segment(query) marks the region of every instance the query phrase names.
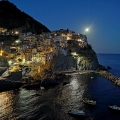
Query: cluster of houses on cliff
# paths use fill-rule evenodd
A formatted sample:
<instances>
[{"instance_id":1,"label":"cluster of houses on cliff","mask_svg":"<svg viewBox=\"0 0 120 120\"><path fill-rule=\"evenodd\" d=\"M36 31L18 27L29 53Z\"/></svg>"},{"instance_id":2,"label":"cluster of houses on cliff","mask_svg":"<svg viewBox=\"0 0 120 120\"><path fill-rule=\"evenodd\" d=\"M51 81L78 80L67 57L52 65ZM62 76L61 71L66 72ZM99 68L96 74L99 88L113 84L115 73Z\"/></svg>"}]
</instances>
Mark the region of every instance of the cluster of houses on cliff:
<instances>
[{"instance_id":1,"label":"cluster of houses on cliff","mask_svg":"<svg viewBox=\"0 0 120 120\"><path fill-rule=\"evenodd\" d=\"M30 32L26 33L20 33L20 32L16 30L13 32L16 36L16 33L19 37L19 39L15 41L15 42L11 44L9 51L6 52L8 53L7 56L8 58L12 58L15 57L16 61L21 59L24 62L29 61L36 62L40 62L43 64L47 64L45 63L50 61L53 57L58 55L59 54L68 55L70 50L70 45L74 43L77 43L81 49L83 48L87 48L87 46L88 44L86 35L78 34L77 34L73 31L66 29L67 30L62 29L54 31L53 31L49 33L44 33L37 35ZM2 28L1 30L3 30Z\"/></svg>"}]
</instances>

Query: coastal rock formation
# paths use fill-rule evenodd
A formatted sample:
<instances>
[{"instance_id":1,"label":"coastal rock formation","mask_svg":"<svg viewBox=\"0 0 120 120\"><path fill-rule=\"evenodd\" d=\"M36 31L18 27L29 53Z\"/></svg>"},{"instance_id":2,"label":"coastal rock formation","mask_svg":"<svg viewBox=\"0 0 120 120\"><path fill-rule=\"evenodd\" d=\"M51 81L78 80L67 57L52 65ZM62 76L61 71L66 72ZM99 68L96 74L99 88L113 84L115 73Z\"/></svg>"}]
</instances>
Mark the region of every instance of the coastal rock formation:
<instances>
[{"instance_id":1,"label":"coastal rock formation","mask_svg":"<svg viewBox=\"0 0 120 120\"><path fill-rule=\"evenodd\" d=\"M0 92L11 90L20 88L23 84L22 82L14 82L7 80L0 80Z\"/></svg>"},{"instance_id":2,"label":"coastal rock formation","mask_svg":"<svg viewBox=\"0 0 120 120\"><path fill-rule=\"evenodd\" d=\"M54 80L55 79L46 78L41 82L41 86L46 87L54 86L58 85L58 81Z\"/></svg>"},{"instance_id":3,"label":"coastal rock formation","mask_svg":"<svg viewBox=\"0 0 120 120\"><path fill-rule=\"evenodd\" d=\"M41 84L39 83L28 83L30 84L26 84L22 86L22 88L29 89L41 88L40 87Z\"/></svg>"},{"instance_id":4,"label":"coastal rock formation","mask_svg":"<svg viewBox=\"0 0 120 120\"><path fill-rule=\"evenodd\" d=\"M98 60L96 54L93 50L81 50L81 51L77 59L77 68L80 70L96 70L96 69L98 66L99 65Z\"/></svg>"},{"instance_id":5,"label":"coastal rock formation","mask_svg":"<svg viewBox=\"0 0 120 120\"><path fill-rule=\"evenodd\" d=\"M53 67L53 71L58 71L73 70L96 70L99 65L98 60L96 54L93 50L82 50L78 53L80 54L74 55L66 55L68 56L61 55L57 56L54 61L52 65Z\"/></svg>"}]
</instances>

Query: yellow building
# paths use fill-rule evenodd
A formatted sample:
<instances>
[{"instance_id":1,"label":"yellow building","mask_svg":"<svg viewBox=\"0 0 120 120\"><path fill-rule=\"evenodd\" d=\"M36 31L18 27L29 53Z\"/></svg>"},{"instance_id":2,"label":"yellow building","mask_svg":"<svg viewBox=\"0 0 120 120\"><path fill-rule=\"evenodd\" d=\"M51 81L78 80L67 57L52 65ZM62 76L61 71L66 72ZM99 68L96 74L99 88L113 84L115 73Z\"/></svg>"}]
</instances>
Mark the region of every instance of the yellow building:
<instances>
[{"instance_id":1,"label":"yellow building","mask_svg":"<svg viewBox=\"0 0 120 120\"><path fill-rule=\"evenodd\" d=\"M13 53L9 53L8 56L8 58L12 58L10 59L14 58L15 55Z\"/></svg>"}]
</instances>

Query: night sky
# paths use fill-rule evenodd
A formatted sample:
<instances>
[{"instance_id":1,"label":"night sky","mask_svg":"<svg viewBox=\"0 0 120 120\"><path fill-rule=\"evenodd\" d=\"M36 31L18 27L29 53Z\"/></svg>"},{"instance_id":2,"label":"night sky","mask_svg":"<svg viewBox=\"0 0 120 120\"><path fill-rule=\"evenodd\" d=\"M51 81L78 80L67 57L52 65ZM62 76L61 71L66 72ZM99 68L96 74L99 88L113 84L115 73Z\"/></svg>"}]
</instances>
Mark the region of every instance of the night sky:
<instances>
[{"instance_id":1,"label":"night sky","mask_svg":"<svg viewBox=\"0 0 120 120\"><path fill-rule=\"evenodd\" d=\"M91 44L96 53L120 53L120 0L9 0L10 2L16 4L17 8L26 13L32 17L36 20L43 24L49 29L52 31L55 30L63 29L67 29L75 31L77 33L81 33L87 35L89 45L90 44ZM89 32L85 32L85 28L89 28Z\"/></svg>"}]
</instances>

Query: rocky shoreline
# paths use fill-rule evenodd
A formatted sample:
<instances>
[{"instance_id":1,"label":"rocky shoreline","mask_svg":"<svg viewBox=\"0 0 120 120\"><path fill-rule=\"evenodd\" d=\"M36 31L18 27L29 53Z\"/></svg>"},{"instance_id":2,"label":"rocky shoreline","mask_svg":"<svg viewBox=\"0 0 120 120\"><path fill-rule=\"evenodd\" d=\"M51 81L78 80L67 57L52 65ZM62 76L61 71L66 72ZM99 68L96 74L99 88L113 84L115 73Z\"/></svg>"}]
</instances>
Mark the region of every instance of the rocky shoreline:
<instances>
[{"instance_id":1,"label":"rocky shoreline","mask_svg":"<svg viewBox=\"0 0 120 120\"><path fill-rule=\"evenodd\" d=\"M109 72L104 70L100 70L100 71L95 72L102 76L112 81L115 85L120 86L120 77L115 76L114 74L110 73Z\"/></svg>"},{"instance_id":2,"label":"rocky shoreline","mask_svg":"<svg viewBox=\"0 0 120 120\"><path fill-rule=\"evenodd\" d=\"M0 80L0 92L1 92L17 89L22 88L29 89L33 89L43 87L52 87L57 85L66 77L65 74L57 74L49 72L45 73L48 75L43 79L35 80L30 79L28 80L29 79L24 80L22 79L22 75L21 71L19 72L15 72L11 73L11 75Z\"/></svg>"},{"instance_id":3,"label":"rocky shoreline","mask_svg":"<svg viewBox=\"0 0 120 120\"><path fill-rule=\"evenodd\" d=\"M33 80L31 79L23 80L22 77L22 73L21 71L17 72L15 72L11 73L11 75L7 77L0 80L0 92L12 90L22 88L29 89L33 89L43 87L52 87L57 85L61 82L63 82L63 84L65 83L61 80L63 80L67 77L69 76L65 75L65 73L53 73L52 71L48 70L47 72L46 70L45 77L45 78L41 80L42 79L37 80ZM120 78L115 76L114 74L110 73L106 70L96 70L95 73L100 75L112 81L115 85L120 86Z\"/></svg>"}]
</instances>

